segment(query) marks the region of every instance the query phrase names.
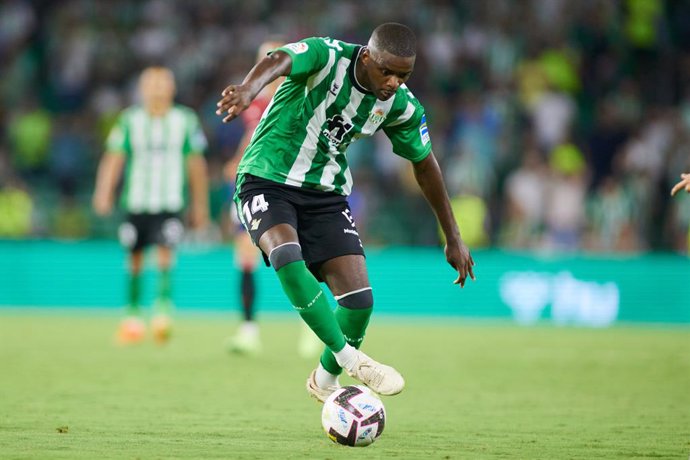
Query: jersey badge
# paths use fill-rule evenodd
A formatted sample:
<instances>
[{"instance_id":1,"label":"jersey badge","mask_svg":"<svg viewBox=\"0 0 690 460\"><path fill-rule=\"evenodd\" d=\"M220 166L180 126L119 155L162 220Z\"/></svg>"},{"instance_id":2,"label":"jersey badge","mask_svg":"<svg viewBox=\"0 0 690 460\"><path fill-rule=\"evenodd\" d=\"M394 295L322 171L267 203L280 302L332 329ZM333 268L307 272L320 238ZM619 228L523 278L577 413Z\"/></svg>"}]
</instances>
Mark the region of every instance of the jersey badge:
<instances>
[{"instance_id":1,"label":"jersey badge","mask_svg":"<svg viewBox=\"0 0 690 460\"><path fill-rule=\"evenodd\" d=\"M385 120L386 116L384 112L381 108L379 108L374 111L370 112L368 119L372 124L380 124Z\"/></svg>"},{"instance_id":2,"label":"jersey badge","mask_svg":"<svg viewBox=\"0 0 690 460\"><path fill-rule=\"evenodd\" d=\"M295 42L297 43L292 43L285 45L285 49L286 48L290 50L294 53L296 54L300 54L305 53L308 49L309 47L307 43L303 42Z\"/></svg>"},{"instance_id":3,"label":"jersey badge","mask_svg":"<svg viewBox=\"0 0 690 460\"><path fill-rule=\"evenodd\" d=\"M422 144L425 146L430 142L430 137L426 121L426 115L423 115L421 121L420 125L419 130L420 135Z\"/></svg>"}]
</instances>

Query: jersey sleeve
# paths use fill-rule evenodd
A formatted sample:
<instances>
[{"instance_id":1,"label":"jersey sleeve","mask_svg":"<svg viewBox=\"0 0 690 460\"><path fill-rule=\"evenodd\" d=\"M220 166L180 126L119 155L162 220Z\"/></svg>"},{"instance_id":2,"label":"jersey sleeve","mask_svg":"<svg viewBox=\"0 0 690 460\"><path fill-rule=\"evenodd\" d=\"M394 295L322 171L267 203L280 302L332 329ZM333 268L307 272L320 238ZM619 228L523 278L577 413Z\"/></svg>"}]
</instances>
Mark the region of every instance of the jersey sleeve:
<instances>
[{"instance_id":1,"label":"jersey sleeve","mask_svg":"<svg viewBox=\"0 0 690 460\"><path fill-rule=\"evenodd\" d=\"M407 104L402 114L382 128L392 143L394 153L415 163L424 159L428 156L432 149L424 108L414 96L407 90L405 90L408 96Z\"/></svg>"},{"instance_id":2,"label":"jersey sleeve","mask_svg":"<svg viewBox=\"0 0 690 460\"><path fill-rule=\"evenodd\" d=\"M298 81L304 81L311 75L322 69L328 63L328 47L323 38L313 37L294 43L290 43L276 49L285 52L290 56L292 61L291 70L289 77Z\"/></svg>"},{"instance_id":3,"label":"jersey sleeve","mask_svg":"<svg viewBox=\"0 0 690 460\"><path fill-rule=\"evenodd\" d=\"M201 124L197 115L190 110L187 114L187 133L184 144L183 153L185 156L205 153L208 145L207 139L203 131Z\"/></svg>"},{"instance_id":4,"label":"jersey sleeve","mask_svg":"<svg viewBox=\"0 0 690 460\"><path fill-rule=\"evenodd\" d=\"M113 154L127 154L131 153L130 139L127 121L127 112L123 112L118 117L115 123L111 129L106 139L105 146L106 152Z\"/></svg>"}]
</instances>

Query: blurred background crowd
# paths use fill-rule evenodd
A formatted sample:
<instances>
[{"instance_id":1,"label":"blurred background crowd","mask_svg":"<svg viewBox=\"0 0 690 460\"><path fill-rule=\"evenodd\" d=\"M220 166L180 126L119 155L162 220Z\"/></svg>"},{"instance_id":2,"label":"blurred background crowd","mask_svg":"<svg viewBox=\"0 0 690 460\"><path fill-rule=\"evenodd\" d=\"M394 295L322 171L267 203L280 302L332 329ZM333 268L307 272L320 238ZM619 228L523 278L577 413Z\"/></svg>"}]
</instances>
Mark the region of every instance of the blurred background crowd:
<instances>
[{"instance_id":1,"label":"blurred background crowd","mask_svg":"<svg viewBox=\"0 0 690 460\"><path fill-rule=\"evenodd\" d=\"M253 64L257 47L265 38L279 35L290 41L317 35L363 44L378 23L397 20L414 28L419 44L416 70L407 85L426 107L435 154L439 158L464 236L471 247L487 246L562 251L633 252L651 250L687 251L690 197L669 198L669 189L681 172L690 170L690 0L465 0L293 1L147 0L91 1L4 0L0 5L0 238L113 238L117 219L97 219L89 208L97 163L103 152L104 139L121 109L135 101L136 80L144 65L163 64L173 69L178 85L177 101L198 110L210 143L211 203L215 228L202 237L216 241L227 238L226 217L229 200L221 165L234 154L244 129L240 120L224 126L214 112L220 91L229 83L239 83ZM394 155L384 135L354 143L348 152L356 182L351 201L363 239L371 245L436 245L440 240L432 213L417 190L409 165Z\"/></svg>"}]
</instances>

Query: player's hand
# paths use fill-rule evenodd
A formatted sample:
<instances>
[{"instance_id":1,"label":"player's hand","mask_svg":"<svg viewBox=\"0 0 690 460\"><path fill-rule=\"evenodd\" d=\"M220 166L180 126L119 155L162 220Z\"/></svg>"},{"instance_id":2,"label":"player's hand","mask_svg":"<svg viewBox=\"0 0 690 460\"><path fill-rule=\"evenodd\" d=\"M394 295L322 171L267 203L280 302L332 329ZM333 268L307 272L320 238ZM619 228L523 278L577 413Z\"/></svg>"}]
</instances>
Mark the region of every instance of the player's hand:
<instances>
[{"instance_id":1,"label":"player's hand","mask_svg":"<svg viewBox=\"0 0 690 460\"><path fill-rule=\"evenodd\" d=\"M223 90L221 99L217 104L216 114L221 116L225 115L222 121L225 123L229 122L235 118L250 105L253 98L253 96L250 92L249 88L243 85L231 85Z\"/></svg>"},{"instance_id":2,"label":"player's hand","mask_svg":"<svg viewBox=\"0 0 690 460\"><path fill-rule=\"evenodd\" d=\"M98 194L94 194L92 204L93 208L97 215L102 216L107 216L111 213L113 205L113 201L112 196L105 194L100 194L96 193Z\"/></svg>"},{"instance_id":3,"label":"player's hand","mask_svg":"<svg viewBox=\"0 0 690 460\"><path fill-rule=\"evenodd\" d=\"M680 176L682 180L675 185L672 189L671 192L671 196L673 196L680 190L684 188L686 192L690 193L690 174L685 173Z\"/></svg>"},{"instance_id":4,"label":"player's hand","mask_svg":"<svg viewBox=\"0 0 690 460\"><path fill-rule=\"evenodd\" d=\"M445 245L445 254L448 262L458 273L458 277L454 282L454 284L459 284L463 287L468 276L473 280L475 280L475 276L473 272L474 261L468 248L462 240L461 240L456 243L450 243Z\"/></svg>"}]
</instances>

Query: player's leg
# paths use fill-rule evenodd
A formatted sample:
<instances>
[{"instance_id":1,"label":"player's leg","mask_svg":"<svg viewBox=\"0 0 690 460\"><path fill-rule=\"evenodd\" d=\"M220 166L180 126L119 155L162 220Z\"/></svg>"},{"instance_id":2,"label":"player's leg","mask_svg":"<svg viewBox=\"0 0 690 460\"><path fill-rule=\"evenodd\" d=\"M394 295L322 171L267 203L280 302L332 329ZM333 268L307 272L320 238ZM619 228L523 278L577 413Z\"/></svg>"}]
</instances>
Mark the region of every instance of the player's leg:
<instances>
[{"instance_id":1,"label":"player's leg","mask_svg":"<svg viewBox=\"0 0 690 460\"><path fill-rule=\"evenodd\" d=\"M154 306L154 314L170 314L172 309L172 264L174 255L172 247L161 245L157 245L157 267L158 271L157 290L157 294Z\"/></svg>"},{"instance_id":2,"label":"player's leg","mask_svg":"<svg viewBox=\"0 0 690 460\"><path fill-rule=\"evenodd\" d=\"M336 354L343 353L344 358L349 352L345 339L323 291L318 281L306 266L303 256L296 229L290 224L283 223L271 227L262 234L259 240L259 246L268 257L281 283L283 290L304 321L326 346Z\"/></svg>"},{"instance_id":3,"label":"player's leg","mask_svg":"<svg viewBox=\"0 0 690 460\"><path fill-rule=\"evenodd\" d=\"M146 239L140 228L139 216L129 215L127 221L120 226L118 233L121 244L128 250L127 273L127 303L125 309L125 317L120 324L117 335L118 341L123 344L136 343L144 339L145 327L142 317L141 300L141 293L142 273L144 261L144 251L146 244Z\"/></svg>"},{"instance_id":4,"label":"player's leg","mask_svg":"<svg viewBox=\"0 0 690 460\"><path fill-rule=\"evenodd\" d=\"M236 262L241 272L240 288L242 303L244 321L252 323L255 319L255 303L256 287L254 274L256 270L257 262L257 249L253 244L250 237L246 232L242 231L236 235L235 240Z\"/></svg>"},{"instance_id":5,"label":"player's leg","mask_svg":"<svg viewBox=\"0 0 690 460\"><path fill-rule=\"evenodd\" d=\"M249 234L240 228L235 237L235 264L240 272L240 287L243 319L237 334L229 340L228 346L231 351L249 353L255 353L261 351L261 345L258 326L255 320L255 295L256 291L255 278L255 273L257 262L257 249L252 242Z\"/></svg>"},{"instance_id":6,"label":"player's leg","mask_svg":"<svg viewBox=\"0 0 690 460\"><path fill-rule=\"evenodd\" d=\"M369 284L363 255L346 255L326 261L321 267L320 273L331 289L338 301L336 316L349 345L358 349L363 340L373 307L373 298ZM344 362L326 350L321 359L319 365L307 382L307 388L310 394L320 401L324 401L338 386L337 376L340 372L338 367L345 369L350 376L364 383L376 392L386 395L398 394L404 387L404 380L398 371L391 367L375 361L357 349L356 362Z\"/></svg>"},{"instance_id":7,"label":"player's leg","mask_svg":"<svg viewBox=\"0 0 690 460\"><path fill-rule=\"evenodd\" d=\"M151 328L154 340L159 343L165 343L170 337L172 330L172 321L171 316L173 307L172 296L172 278L171 271L174 254L172 248L167 246L157 245L157 252L158 282L157 292L157 296L153 306L153 316L151 320Z\"/></svg>"},{"instance_id":8,"label":"player's leg","mask_svg":"<svg viewBox=\"0 0 690 460\"><path fill-rule=\"evenodd\" d=\"M338 303L335 312L335 316L348 343L357 349L361 346L370 317L373 310L373 297L363 255L347 255L334 258L323 263L319 270L321 278L326 282ZM318 367L311 374L307 382L307 390L314 397L322 402L334 391L341 386L337 377L342 373L342 369L329 349L327 347L322 353Z\"/></svg>"},{"instance_id":9,"label":"player's leg","mask_svg":"<svg viewBox=\"0 0 690 460\"><path fill-rule=\"evenodd\" d=\"M128 258L128 292L127 315L140 317L142 316L141 303L141 293L142 273L144 261L144 248L139 248L131 251Z\"/></svg>"},{"instance_id":10,"label":"player's leg","mask_svg":"<svg viewBox=\"0 0 690 460\"><path fill-rule=\"evenodd\" d=\"M262 250L266 262L273 266L283 290L293 306L297 310L304 321L326 346L340 354L347 345L326 297L318 281L306 266L297 231L299 215L296 203L301 202L303 192L299 189L247 175L239 180L242 184L239 196L238 209L240 216L252 239ZM347 355L349 350L343 352ZM354 348L348 347L354 352Z\"/></svg>"},{"instance_id":11,"label":"player's leg","mask_svg":"<svg viewBox=\"0 0 690 460\"><path fill-rule=\"evenodd\" d=\"M344 348L354 352L346 357L326 350L317 369L313 372L307 382L307 389L311 395L322 401L338 386L337 377L342 367L350 375L380 394L390 395L399 393L404 388L404 379L395 369L375 361L357 349L361 344L373 307L373 300L365 263L364 252L348 205L344 197L334 197L322 200L319 207L303 213L300 223L300 240L305 246L305 257L310 263L310 268L323 280L327 283L339 304L334 315L349 344Z\"/></svg>"},{"instance_id":12,"label":"player's leg","mask_svg":"<svg viewBox=\"0 0 690 460\"><path fill-rule=\"evenodd\" d=\"M335 311L335 315L348 343L357 349L361 346L370 317L373 310L373 296L368 277L364 255L345 255L327 261L321 265L320 270L321 277L328 285L338 304ZM331 375L337 376L343 371L329 350L324 350L320 362L323 369ZM317 383L320 383L325 375L320 375L317 371Z\"/></svg>"},{"instance_id":13,"label":"player's leg","mask_svg":"<svg viewBox=\"0 0 690 460\"><path fill-rule=\"evenodd\" d=\"M287 296L302 318L333 354L336 361L347 373L381 394L395 394L403 390L404 382L402 376L392 368L378 363L347 343L336 318L316 277L307 267L305 259L312 264L333 259L332 251L347 251L336 255L355 254L364 255L358 238L347 239L345 243L331 247L330 242L340 242L342 234L357 236L346 200L342 196L315 191L310 192L257 179L251 188L242 190L239 195L243 221L253 239L267 256L276 273ZM342 272L347 276L345 266Z\"/></svg>"},{"instance_id":14,"label":"player's leg","mask_svg":"<svg viewBox=\"0 0 690 460\"><path fill-rule=\"evenodd\" d=\"M153 336L156 341L161 343L165 342L170 338L172 326L171 316L174 305L172 294L173 290L173 282L172 271L174 260L174 248L181 241L184 231L183 225L178 215L171 213L164 213L157 215L151 216L150 231L157 248L157 268L158 273L157 294L153 305L152 330Z\"/></svg>"}]
</instances>

